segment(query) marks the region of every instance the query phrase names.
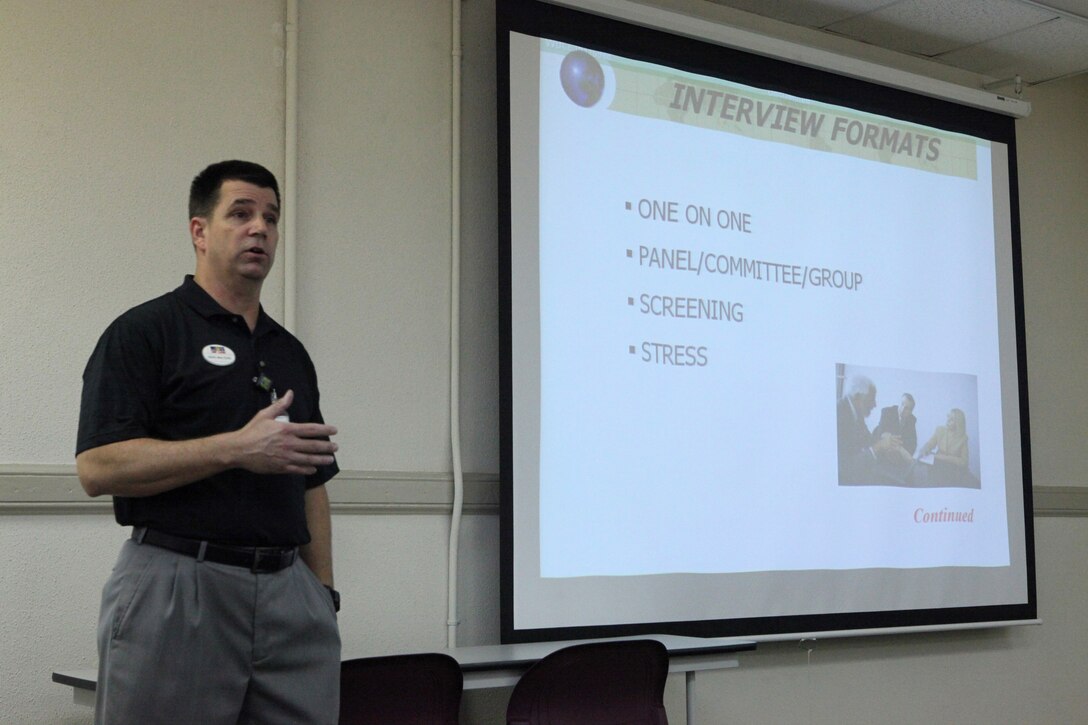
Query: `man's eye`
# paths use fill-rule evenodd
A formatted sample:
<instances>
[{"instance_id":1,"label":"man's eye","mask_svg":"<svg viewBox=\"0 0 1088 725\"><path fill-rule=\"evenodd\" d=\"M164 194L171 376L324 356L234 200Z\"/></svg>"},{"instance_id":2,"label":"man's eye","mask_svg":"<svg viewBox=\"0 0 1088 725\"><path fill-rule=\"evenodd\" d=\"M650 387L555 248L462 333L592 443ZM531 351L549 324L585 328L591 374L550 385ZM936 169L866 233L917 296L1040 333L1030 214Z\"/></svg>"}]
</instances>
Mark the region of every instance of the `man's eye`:
<instances>
[{"instance_id":1,"label":"man's eye","mask_svg":"<svg viewBox=\"0 0 1088 725\"><path fill-rule=\"evenodd\" d=\"M266 216L265 221L269 224L274 226L278 224L278 218L274 216Z\"/></svg>"}]
</instances>

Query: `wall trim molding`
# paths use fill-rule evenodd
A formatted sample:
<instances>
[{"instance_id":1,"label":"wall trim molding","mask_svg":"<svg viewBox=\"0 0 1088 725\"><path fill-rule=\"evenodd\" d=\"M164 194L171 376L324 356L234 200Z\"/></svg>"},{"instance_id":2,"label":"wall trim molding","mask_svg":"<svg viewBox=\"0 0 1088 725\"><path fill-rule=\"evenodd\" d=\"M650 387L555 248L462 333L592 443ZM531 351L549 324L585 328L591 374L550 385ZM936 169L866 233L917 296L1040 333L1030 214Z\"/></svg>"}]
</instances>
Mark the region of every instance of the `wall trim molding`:
<instances>
[{"instance_id":1,"label":"wall trim molding","mask_svg":"<svg viewBox=\"0 0 1088 725\"><path fill-rule=\"evenodd\" d=\"M453 474L448 472L342 471L328 486L333 512L339 514L448 514L452 511L453 495ZM37 514L96 514L113 512L109 497L89 498L81 488L72 465L0 464L0 515ZM499 506L499 483L497 474L464 473L464 514L497 514Z\"/></svg>"},{"instance_id":2,"label":"wall trim molding","mask_svg":"<svg viewBox=\"0 0 1088 725\"><path fill-rule=\"evenodd\" d=\"M452 510L453 475L449 472L387 471L346 470L340 473L328 486L334 514L447 514ZM91 499L85 495L77 480L74 465L0 464L0 515L35 514L79 514L108 513L113 509L108 498ZM1088 517L1088 485L1040 486L1033 487L1034 513L1036 517ZM464 514L497 515L499 510L499 481L497 473L465 473Z\"/></svg>"},{"instance_id":3,"label":"wall trim molding","mask_svg":"<svg viewBox=\"0 0 1088 725\"><path fill-rule=\"evenodd\" d=\"M1060 516L1088 516L1088 486L1073 485L1061 486L1048 486L1033 486L1033 507L1035 517Z\"/></svg>"}]
</instances>

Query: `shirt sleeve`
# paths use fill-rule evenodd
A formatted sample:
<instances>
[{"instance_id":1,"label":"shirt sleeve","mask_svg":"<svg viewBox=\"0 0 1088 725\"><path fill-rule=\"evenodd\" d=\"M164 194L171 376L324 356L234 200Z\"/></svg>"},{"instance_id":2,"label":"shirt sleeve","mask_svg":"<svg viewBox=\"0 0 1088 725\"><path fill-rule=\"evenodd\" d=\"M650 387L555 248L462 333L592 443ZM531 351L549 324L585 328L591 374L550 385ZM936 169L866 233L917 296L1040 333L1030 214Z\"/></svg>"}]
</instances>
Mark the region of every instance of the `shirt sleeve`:
<instances>
[{"instance_id":1,"label":"shirt sleeve","mask_svg":"<svg viewBox=\"0 0 1088 725\"><path fill-rule=\"evenodd\" d=\"M101 336L84 370L76 450L77 455L85 450L120 441L151 436L156 412L159 407L159 381L161 369L161 347L154 344L154 329L130 312L114 321Z\"/></svg>"},{"instance_id":2,"label":"shirt sleeve","mask_svg":"<svg viewBox=\"0 0 1088 725\"><path fill-rule=\"evenodd\" d=\"M305 362L307 377L313 396L313 414L310 422L325 423L324 419L320 410L320 397L316 369L311 359L300 342L299 346ZM305 485L307 489L314 488L327 482L339 473L338 463L335 458L331 464L323 466L318 466L316 472L307 477ZM328 436L323 438L328 441Z\"/></svg>"}]
</instances>

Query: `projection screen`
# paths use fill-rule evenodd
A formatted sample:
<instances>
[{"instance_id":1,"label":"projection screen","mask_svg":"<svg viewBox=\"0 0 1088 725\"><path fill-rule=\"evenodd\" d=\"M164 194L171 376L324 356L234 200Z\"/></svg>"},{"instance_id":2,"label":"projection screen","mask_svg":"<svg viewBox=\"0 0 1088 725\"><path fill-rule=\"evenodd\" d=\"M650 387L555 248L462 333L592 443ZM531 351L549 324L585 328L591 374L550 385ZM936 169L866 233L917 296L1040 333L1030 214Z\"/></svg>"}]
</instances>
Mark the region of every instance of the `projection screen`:
<instances>
[{"instance_id":1,"label":"projection screen","mask_svg":"<svg viewBox=\"0 0 1088 725\"><path fill-rule=\"evenodd\" d=\"M1013 119L1005 116L545 3L497 2L502 370L502 634L504 642L651 633L763 637L976 626L1032 620L1036 617Z\"/></svg>"}]
</instances>

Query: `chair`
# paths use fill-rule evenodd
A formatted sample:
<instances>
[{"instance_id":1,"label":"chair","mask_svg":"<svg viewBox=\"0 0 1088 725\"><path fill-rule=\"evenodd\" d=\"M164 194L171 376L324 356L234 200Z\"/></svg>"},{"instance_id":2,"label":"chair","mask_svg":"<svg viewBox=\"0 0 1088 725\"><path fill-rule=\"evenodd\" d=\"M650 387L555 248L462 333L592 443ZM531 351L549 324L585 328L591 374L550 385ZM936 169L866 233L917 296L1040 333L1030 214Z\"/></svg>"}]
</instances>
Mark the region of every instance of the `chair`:
<instances>
[{"instance_id":1,"label":"chair","mask_svg":"<svg viewBox=\"0 0 1088 725\"><path fill-rule=\"evenodd\" d=\"M664 645L655 640L619 640L573 645L547 655L529 669L514 687L507 709L507 725L668 725L662 697L668 671L668 654Z\"/></svg>"},{"instance_id":2,"label":"chair","mask_svg":"<svg viewBox=\"0 0 1088 725\"><path fill-rule=\"evenodd\" d=\"M462 670L454 658L442 653L423 653L352 659L341 663L340 725L457 725L463 684Z\"/></svg>"}]
</instances>

